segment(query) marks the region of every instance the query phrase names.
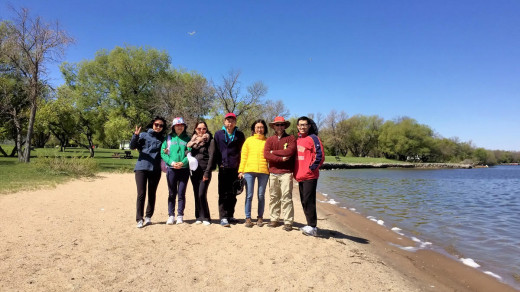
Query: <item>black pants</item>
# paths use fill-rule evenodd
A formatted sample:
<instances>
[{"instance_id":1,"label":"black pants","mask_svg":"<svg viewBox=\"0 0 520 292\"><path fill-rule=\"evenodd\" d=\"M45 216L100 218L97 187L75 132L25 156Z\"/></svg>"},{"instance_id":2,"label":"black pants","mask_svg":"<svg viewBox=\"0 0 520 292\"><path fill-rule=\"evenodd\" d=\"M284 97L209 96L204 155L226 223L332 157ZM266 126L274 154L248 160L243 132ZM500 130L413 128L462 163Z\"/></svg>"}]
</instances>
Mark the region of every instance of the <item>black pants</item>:
<instances>
[{"instance_id":1,"label":"black pants","mask_svg":"<svg viewBox=\"0 0 520 292\"><path fill-rule=\"evenodd\" d=\"M136 221L142 220L143 218L144 209L146 196L146 189L148 183L148 204L146 210L146 217L152 217L154 213L156 197L156 193L157 189L161 176L161 171L150 171L137 170L135 173L135 179L137 187L136 217Z\"/></svg>"},{"instance_id":2,"label":"black pants","mask_svg":"<svg viewBox=\"0 0 520 292\"><path fill-rule=\"evenodd\" d=\"M238 177L238 169L234 168L219 168L218 179L218 185L219 199L218 197L219 213L220 219L225 218L230 218L234 217L235 206L237 201L236 196L233 190L233 183Z\"/></svg>"},{"instance_id":3,"label":"black pants","mask_svg":"<svg viewBox=\"0 0 520 292\"><path fill-rule=\"evenodd\" d=\"M300 195L300 198L306 219L308 225L312 227L317 227L316 199L317 179L313 179L304 181L298 183Z\"/></svg>"},{"instance_id":4,"label":"black pants","mask_svg":"<svg viewBox=\"0 0 520 292\"><path fill-rule=\"evenodd\" d=\"M199 167L194 171L192 172L190 177L193 188L195 205L195 216L196 220L205 221L211 221L210 213L207 198L207 192L211 179L211 172L209 175L209 179L205 181L203 179L204 171Z\"/></svg>"}]
</instances>

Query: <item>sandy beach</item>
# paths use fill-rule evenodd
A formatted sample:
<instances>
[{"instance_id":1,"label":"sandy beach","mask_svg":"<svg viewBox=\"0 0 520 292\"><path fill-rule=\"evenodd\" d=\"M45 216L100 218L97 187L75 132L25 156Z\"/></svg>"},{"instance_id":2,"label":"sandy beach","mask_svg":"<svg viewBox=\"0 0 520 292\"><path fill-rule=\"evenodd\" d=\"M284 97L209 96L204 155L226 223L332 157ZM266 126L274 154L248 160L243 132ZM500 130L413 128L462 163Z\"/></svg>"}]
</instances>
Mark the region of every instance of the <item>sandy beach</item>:
<instances>
[{"instance_id":1,"label":"sandy beach","mask_svg":"<svg viewBox=\"0 0 520 292\"><path fill-rule=\"evenodd\" d=\"M402 250L395 245L412 247L415 243L357 214L330 204L318 203L318 237L306 237L296 228L304 226L305 221L296 186L293 195L295 207L295 229L289 233L279 228L260 227L245 228L243 224L245 194L240 194L234 215L243 222L224 229L218 223L217 192L217 175L213 176L208 195L213 224L208 226L194 224L194 205L191 184L188 189L184 225L167 225L167 187L164 175L160 182L153 224L141 229L136 228L135 217L136 188L133 173L121 174L102 173L96 179L70 181L55 188L0 195L0 207L4 220L0 230L0 291L178 291L182 290L211 291L465 291L515 291L514 289L481 272L440 254L427 250L412 252ZM269 218L268 207L270 197L266 193L266 212L263 218ZM256 219L256 196L253 200L253 215Z\"/></svg>"}]
</instances>

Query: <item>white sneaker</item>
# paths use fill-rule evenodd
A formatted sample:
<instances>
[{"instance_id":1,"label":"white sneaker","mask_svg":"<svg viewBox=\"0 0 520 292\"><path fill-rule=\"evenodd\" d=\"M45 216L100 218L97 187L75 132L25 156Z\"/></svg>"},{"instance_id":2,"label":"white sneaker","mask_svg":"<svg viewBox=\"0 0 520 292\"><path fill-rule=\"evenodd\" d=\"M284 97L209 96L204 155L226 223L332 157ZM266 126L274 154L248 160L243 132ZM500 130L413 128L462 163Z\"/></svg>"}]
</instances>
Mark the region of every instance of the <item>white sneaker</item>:
<instances>
[{"instance_id":1,"label":"white sneaker","mask_svg":"<svg viewBox=\"0 0 520 292\"><path fill-rule=\"evenodd\" d=\"M168 225L173 225L174 223L174 216L169 216L169 217L166 223Z\"/></svg>"},{"instance_id":2,"label":"white sneaker","mask_svg":"<svg viewBox=\"0 0 520 292\"><path fill-rule=\"evenodd\" d=\"M202 224L202 221L198 220L194 223L197 224Z\"/></svg>"},{"instance_id":3,"label":"white sneaker","mask_svg":"<svg viewBox=\"0 0 520 292\"><path fill-rule=\"evenodd\" d=\"M144 226L150 225L152 224L151 219L150 217L145 217L144 220Z\"/></svg>"},{"instance_id":4,"label":"white sneaker","mask_svg":"<svg viewBox=\"0 0 520 292\"><path fill-rule=\"evenodd\" d=\"M137 227L136 225L137 228L142 228L143 226L143 220L139 220L137 223Z\"/></svg>"},{"instance_id":5,"label":"white sneaker","mask_svg":"<svg viewBox=\"0 0 520 292\"><path fill-rule=\"evenodd\" d=\"M203 223L202 221L203 225L207 226L211 224L209 221L203 221Z\"/></svg>"},{"instance_id":6,"label":"white sneaker","mask_svg":"<svg viewBox=\"0 0 520 292\"><path fill-rule=\"evenodd\" d=\"M184 223L183 218L183 216L177 216L176 224L180 224Z\"/></svg>"},{"instance_id":7,"label":"white sneaker","mask_svg":"<svg viewBox=\"0 0 520 292\"><path fill-rule=\"evenodd\" d=\"M318 228L309 226L305 226L301 228L301 230L304 235L311 236L317 236L317 229Z\"/></svg>"}]
</instances>

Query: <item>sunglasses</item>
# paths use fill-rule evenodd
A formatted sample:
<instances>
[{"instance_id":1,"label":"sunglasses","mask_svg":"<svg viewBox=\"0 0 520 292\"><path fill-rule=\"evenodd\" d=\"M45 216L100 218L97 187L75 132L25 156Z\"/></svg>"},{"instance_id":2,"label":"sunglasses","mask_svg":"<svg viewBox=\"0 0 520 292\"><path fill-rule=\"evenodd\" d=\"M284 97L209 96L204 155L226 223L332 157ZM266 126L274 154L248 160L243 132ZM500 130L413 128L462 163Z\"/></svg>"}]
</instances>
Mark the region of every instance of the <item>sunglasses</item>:
<instances>
[{"instance_id":1,"label":"sunglasses","mask_svg":"<svg viewBox=\"0 0 520 292\"><path fill-rule=\"evenodd\" d=\"M205 128L199 128L201 127L195 129L198 130L202 130L200 131L204 130L208 130L204 127Z\"/></svg>"},{"instance_id":2,"label":"sunglasses","mask_svg":"<svg viewBox=\"0 0 520 292\"><path fill-rule=\"evenodd\" d=\"M153 125L158 128L163 128L164 126L164 124L160 123L154 123Z\"/></svg>"},{"instance_id":3,"label":"sunglasses","mask_svg":"<svg viewBox=\"0 0 520 292\"><path fill-rule=\"evenodd\" d=\"M285 126L285 124L274 124L274 126Z\"/></svg>"}]
</instances>

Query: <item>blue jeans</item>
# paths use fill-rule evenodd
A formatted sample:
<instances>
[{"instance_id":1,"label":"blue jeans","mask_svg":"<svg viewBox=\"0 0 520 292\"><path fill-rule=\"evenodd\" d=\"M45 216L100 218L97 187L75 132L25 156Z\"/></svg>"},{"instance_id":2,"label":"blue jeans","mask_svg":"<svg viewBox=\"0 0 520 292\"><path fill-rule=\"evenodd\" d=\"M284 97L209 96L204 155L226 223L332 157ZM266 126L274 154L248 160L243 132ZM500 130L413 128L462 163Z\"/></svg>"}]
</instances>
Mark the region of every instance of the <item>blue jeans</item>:
<instances>
[{"instance_id":1,"label":"blue jeans","mask_svg":"<svg viewBox=\"0 0 520 292\"><path fill-rule=\"evenodd\" d=\"M251 208L254 191L254 182L256 177L258 180L258 188L257 192L258 198L258 217L263 217L264 208L265 204L265 191L267 183L269 178L269 174L259 173L245 173L244 176L246 183L247 192L246 196L245 205L245 212L246 218L251 218Z\"/></svg>"}]
</instances>

